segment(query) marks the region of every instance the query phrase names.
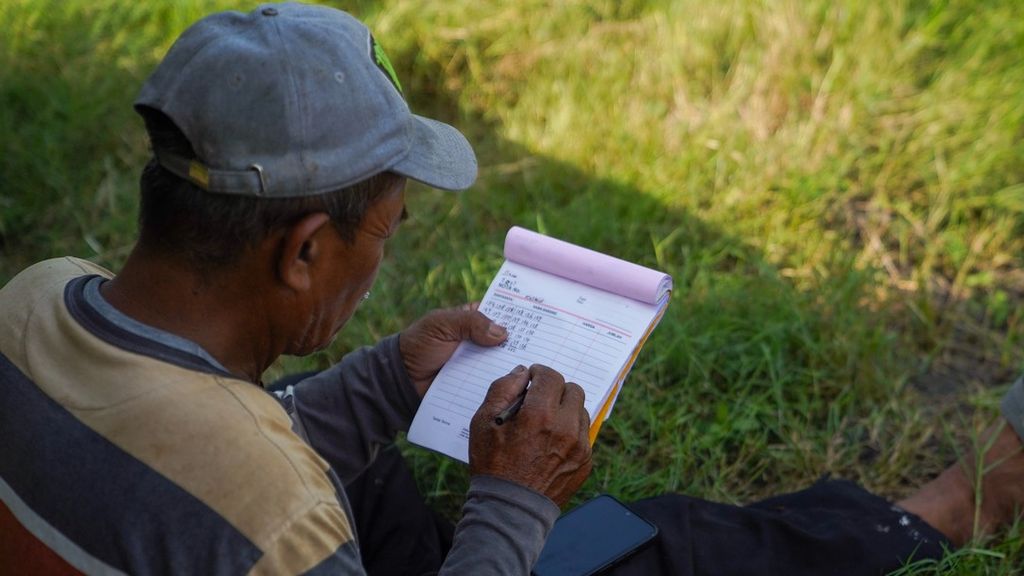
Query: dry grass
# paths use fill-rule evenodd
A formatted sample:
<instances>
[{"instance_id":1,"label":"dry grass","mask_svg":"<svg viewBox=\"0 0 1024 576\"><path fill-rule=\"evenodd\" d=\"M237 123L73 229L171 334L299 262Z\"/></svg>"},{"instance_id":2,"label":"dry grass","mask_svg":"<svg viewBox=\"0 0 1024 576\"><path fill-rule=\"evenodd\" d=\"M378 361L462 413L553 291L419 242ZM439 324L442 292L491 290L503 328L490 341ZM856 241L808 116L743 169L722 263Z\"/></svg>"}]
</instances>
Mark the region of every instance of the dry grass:
<instances>
[{"instance_id":1,"label":"dry grass","mask_svg":"<svg viewBox=\"0 0 1024 576\"><path fill-rule=\"evenodd\" d=\"M427 308L479 298L500 261L500 239L511 223L527 226L671 272L678 288L668 315L649 343L597 448L597 468L584 493L607 491L628 498L671 489L737 503L800 486L829 471L892 497L902 496L947 464L976 427L993 418L1001 391L1022 366L1024 274L1024 10L1018 2L899 1L884 3L849 1L483 2L479 1L357 3L397 66L414 110L447 119L465 130L481 156L481 183L463 197L418 189L409 202L413 218L398 237L371 302L329 352L312 359L285 359L273 373L324 365L354 346L397 329ZM186 23L228 2L139 3L21 0L6 3L0 30L0 214L0 277L6 278L34 259L73 252L116 268L133 241L134 179L147 152L129 104L146 73ZM952 555L944 565L916 565L911 573L1009 574L1020 566L1021 535L1014 527L999 540ZM464 485L464 470L433 455L412 455L433 502L454 511Z\"/></svg>"}]
</instances>

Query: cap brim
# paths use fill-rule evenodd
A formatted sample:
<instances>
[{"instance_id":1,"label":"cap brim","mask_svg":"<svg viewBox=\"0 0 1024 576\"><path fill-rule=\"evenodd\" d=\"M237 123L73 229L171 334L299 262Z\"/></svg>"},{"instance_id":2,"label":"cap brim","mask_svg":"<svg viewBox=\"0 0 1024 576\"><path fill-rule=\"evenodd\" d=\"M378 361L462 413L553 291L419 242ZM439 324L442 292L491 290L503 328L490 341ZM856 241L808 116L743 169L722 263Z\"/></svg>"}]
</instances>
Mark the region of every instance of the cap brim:
<instances>
[{"instance_id":1,"label":"cap brim","mask_svg":"<svg viewBox=\"0 0 1024 576\"><path fill-rule=\"evenodd\" d=\"M412 114L410 122L411 139L409 152L404 158L391 168L391 171L431 186L446 190L463 190L471 186L476 180L478 167L474 151L465 137L456 129L444 123Z\"/></svg>"}]
</instances>

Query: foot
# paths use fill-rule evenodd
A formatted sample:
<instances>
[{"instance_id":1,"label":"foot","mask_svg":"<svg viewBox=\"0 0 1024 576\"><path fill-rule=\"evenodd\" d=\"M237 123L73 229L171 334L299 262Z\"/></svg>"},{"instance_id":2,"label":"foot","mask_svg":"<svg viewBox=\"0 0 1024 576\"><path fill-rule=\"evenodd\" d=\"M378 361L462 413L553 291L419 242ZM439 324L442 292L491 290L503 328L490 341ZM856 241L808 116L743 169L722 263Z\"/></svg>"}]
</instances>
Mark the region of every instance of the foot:
<instances>
[{"instance_id":1,"label":"foot","mask_svg":"<svg viewBox=\"0 0 1024 576\"><path fill-rule=\"evenodd\" d=\"M972 450L965 459L953 465L910 497L898 503L900 507L917 515L947 536L954 545L961 546L972 539L989 535L1000 527L1013 521L1024 508L1024 446L1012 427L1003 419L980 435L977 451Z\"/></svg>"},{"instance_id":2,"label":"foot","mask_svg":"<svg viewBox=\"0 0 1024 576\"><path fill-rule=\"evenodd\" d=\"M1003 420L995 428L988 431L988 439L994 434L997 435L986 453L980 495L980 519L983 535L989 534L996 529L1012 522L1024 509L1024 444L1010 425Z\"/></svg>"}]
</instances>

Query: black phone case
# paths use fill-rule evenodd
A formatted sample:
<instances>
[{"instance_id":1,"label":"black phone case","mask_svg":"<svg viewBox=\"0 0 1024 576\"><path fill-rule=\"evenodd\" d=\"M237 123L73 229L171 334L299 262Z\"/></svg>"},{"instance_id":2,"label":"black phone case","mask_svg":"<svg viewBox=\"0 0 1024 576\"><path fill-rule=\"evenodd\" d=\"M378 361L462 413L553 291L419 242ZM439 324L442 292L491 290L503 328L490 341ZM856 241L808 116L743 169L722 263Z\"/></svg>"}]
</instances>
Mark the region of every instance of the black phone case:
<instances>
[{"instance_id":1,"label":"black phone case","mask_svg":"<svg viewBox=\"0 0 1024 576\"><path fill-rule=\"evenodd\" d=\"M614 555L610 555L602 561L588 568L583 566L577 571L553 569L544 565L545 555L543 551L536 565L531 573L534 576L594 576L605 571L639 551L651 543L658 534L658 527L640 516L625 504L610 495L602 494L580 505L563 515L556 523L556 530L558 523L574 514L587 514L587 506L600 499L605 499L611 501L622 511L640 521L649 530L642 539L631 543L629 547Z\"/></svg>"}]
</instances>

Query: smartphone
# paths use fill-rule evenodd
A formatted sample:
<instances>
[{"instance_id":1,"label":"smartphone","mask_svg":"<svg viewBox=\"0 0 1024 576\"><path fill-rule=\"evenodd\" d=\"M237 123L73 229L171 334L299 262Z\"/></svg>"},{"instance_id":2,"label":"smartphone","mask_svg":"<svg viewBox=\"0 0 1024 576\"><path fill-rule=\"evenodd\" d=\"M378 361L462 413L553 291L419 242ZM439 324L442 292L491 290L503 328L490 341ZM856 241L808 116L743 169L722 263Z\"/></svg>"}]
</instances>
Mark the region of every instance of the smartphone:
<instances>
[{"instance_id":1,"label":"smartphone","mask_svg":"<svg viewBox=\"0 0 1024 576\"><path fill-rule=\"evenodd\" d=\"M625 505L610 495L600 495L571 510L557 520L532 571L533 576L588 576L597 574L639 550L652 541L659 531L655 525L637 515Z\"/></svg>"}]
</instances>

